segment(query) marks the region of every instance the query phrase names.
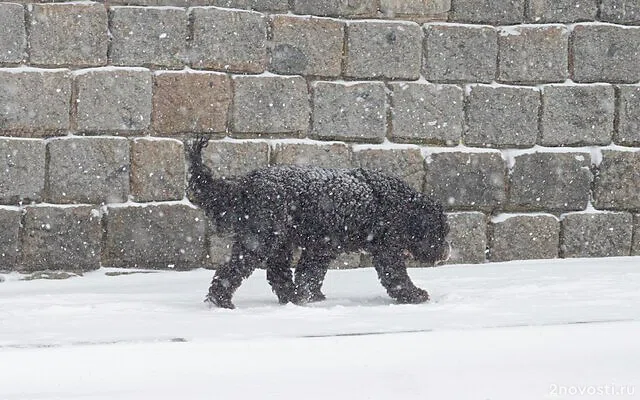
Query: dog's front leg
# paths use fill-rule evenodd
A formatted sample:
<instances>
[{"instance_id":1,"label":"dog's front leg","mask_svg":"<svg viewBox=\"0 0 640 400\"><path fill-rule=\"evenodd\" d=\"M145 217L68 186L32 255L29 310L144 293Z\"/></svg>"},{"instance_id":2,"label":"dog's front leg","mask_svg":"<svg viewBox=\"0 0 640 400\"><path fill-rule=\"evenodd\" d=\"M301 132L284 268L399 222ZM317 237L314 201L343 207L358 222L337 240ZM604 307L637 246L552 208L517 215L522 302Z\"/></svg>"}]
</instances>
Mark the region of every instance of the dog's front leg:
<instances>
[{"instance_id":1,"label":"dog's front leg","mask_svg":"<svg viewBox=\"0 0 640 400\"><path fill-rule=\"evenodd\" d=\"M373 263L381 283L389 295L400 303L407 304L416 304L425 302L429 300L428 292L415 286L408 275L404 260L400 251L393 251L389 252L378 252L373 255Z\"/></svg>"}]
</instances>

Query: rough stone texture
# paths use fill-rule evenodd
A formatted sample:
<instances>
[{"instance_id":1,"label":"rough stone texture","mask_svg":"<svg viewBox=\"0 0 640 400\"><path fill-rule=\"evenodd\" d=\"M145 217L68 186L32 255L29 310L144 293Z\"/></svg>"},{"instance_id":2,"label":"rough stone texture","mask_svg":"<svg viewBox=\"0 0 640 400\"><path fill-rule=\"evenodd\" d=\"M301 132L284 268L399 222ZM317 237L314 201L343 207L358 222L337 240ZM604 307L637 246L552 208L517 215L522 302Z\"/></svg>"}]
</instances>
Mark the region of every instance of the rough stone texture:
<instances>
[{"instance_id":1,"label":"rough stone texture","mask_svg":"<svg viewBox=\"0 0 640 400\"><path fill-rule=\"evenodd\" d=\"M451 0L451 8L450 21L457 22L484 23L499 25L503 25L512 24L524 21L525 0L502 1L490 0Z\"/></svg>"},{"instance_id":2,"label":"rough stone texture","mask_svg":"<svg viewBox=\"0 0 640 400\"><path fill-rule=\"evenodd\" d=\"M614 143L626 146L640 146L640 86L632 85L620 85L618 88L618 122L616 131L614 134Z\"/></svg>"},{"instance_id":3,"label":"rough stone texture","mask_svg":"<svg viewBox=\"0 0 640 400\"><path fill-rule=\"evenodd\" d=\"M392 91L391 128L391 138L396 141L454 145L459 143L462 133L464 114L463 89L455 85L445 85L439 84L403 82L389 84Z\"/></svg>"},{"instance_id":4,"label":"rough stone texture","mask_svg":"<svg viewBox=\"0 0 640 400\"><path fill-rule=\"evenodd\" d=\"M110 9L111 23L110 27L111 41L110 62L116 65L152 65L170 67L175 67L183 64L186 59L185 49L187 36L187 13L184 9L171 8L159 9L140 7L113 7Z\"/></svg>"},{"instance_id":5,"label":"rough stone texture","mask_svg":"<svg viewBox=\"0 0 640 400\"><path fill-rule=\"evenodd\" d=\"M598 0L529 0L528 13L528 20L537 23L562 22L570 23L580 21L591 21L596 19L598 8Z\"/></svg>"},{"instance_id":6,"label":"rough stone texture","mask_svg":"<svg viewBox=\"0 0 640 400\"><path fill-rule=\"evenodd\" d=\"M233 8L248 9L260 11L286 11L288 8L288 0L194 0L180 0L186 3L185 6L202 5L210 5L222 7Z\"/></svg>"},{"instance_id":7,"label":"rough stone texture","mask_svg":"<svg viewBox=\"0 0 640 400\"><path fill-rule=\"evenodd\" d=\"M85 3L47 4L33 4L29 22L30 63L40 65L61 65L90 66L105 65L107 61L108 33L108 21L106 8L101 3Z\"/></svg>"},{"instance_id":8,"label":"rough stone texture","mask_svg":"<svg viewBox=\"0 0 640 400\"><path fill-rule=\"evenodd\" d=\"M52 140L48 144L49 169L48 182L48 201L55 203L88 203L92 204L122 202L126 201L129 193L129 144L126 138L65 138Z\"/></svg>"},{"instance_id":9,"label":"rough stone texture","mask_svg":"<svg viewBox=\"0 0 640 400\"><path fill-rule=\"evenodd\" d=\"M244 175L255 169L269 165L269 146L267 142L245 142L223 141L210 141L208 145L203 152L203 159L206 165L210 167L215 177L223 178L226 177L234 177Z\"/></svg>"},{"instance_id":10,"label":"rough stone texture","mask_svg":"<svg viewBox=\"0 0 640 400\"><path fill-rule=\"evenodd\" d=\"M165 268L175 268L182 269L202 266L205 253L204 241L206 224L203 211L184 204L169 204L124 207L120 206L106 208L108 212L106 216L106 236L103 252L103 265L110 267L136 267L160 269Z\"/></svg>"},{"instance_id":11,"label":"rough stone texture","mask_svg":"<svg viewBox=\"0 0 640 400\"><path fill-rule=\"evenodd\" d=\"M595 179L594 192L594 206L599 209L628 210L640 210L640 152L615 151L611 150L602 150L603 158L598 168Z\"/></svg>"},{"instance_id":12,"label":"rough stone texture","mask_svg":"<svg viewBox=\"0 0 640 400\"><path fill-rule=\"evenodd\" d=\"M515 156L515 165L510 174L509 207L518 210L537 211L557 211L584 210L589 202L591 181L593 177L590 170L590 153L533 153Z\"/></svg>"},{"instance_id":13,"label":"rough stone texture","mask_svg":"<svg viewBox=\"0 0 640 400\"><path fill-rule=\"evenodd\" d=\"M338 77L341 72L344 32L344 23L332 19L297 17L286 15L277 15L272 18L272 39L270 45L270 58L269 71L281 74L299 74L317 76Z\"/></svg>"},{"instance_id":14,"label":"rough stone texture","mask_svg":"<svg viewBox=\"0 0 640 400\"><path fill-rule=\"evenodd\" d=\"M348 17L372 17L376 15L377 11L377 7L376 2L368 0L352 0L348 1L340 0L326 0L322 1L314 0L293 0L293 12L300 14L308 14L321 16Z\"/></svg>"},{"instance_id":15,"label":"rough stone texture","mask_svg":"<svg viewBox=\"0 0 640 400\"><path fill-rule=\"evenodd\" d=\"M414 80L420 77L422 32L419 24L407 23L383 23L376 21L360 21L347 24L347 33L345 67L344 73L347 77L365 79L378 78Z\"/></svg>"},{"instance_id":16,"label":"rough stone texture","mask_svg":"<svg viewBox=\"0 0 640 400\"><path fill-rule=\"evenodd\" d=\"M400 18L415 18L416 16L425 17L444 17L446 20L446 13L451 9L451 0L432 0L428 1L420 0L405 0L401 1L393 0L381 0L380 10L385 17Z\"/></svg>"},{"instance_id":17,"label":"rough stone texture","mask_svg":"<svg viewBox=\"0 0 640 400\"><path fill-rule=\"evenodd\" d=\"M113 133L138 131L146 129L150 124L152 105L152 77L150 71L143 69L119 68L102 68L79 72L75 79L77 89L77 129L86 133L115 132Z\"/></svg>"},{"instance_id":18,"label":"rough stone texture","mask_svg":"<svg viewBox=\"0 0 640 400\"><path fill-rule=\"evenodd\" d=\"M130 143L131 149L131 163L130 188L132 200L139 202L176 200L183 199L185 192L185 178L186 174L184 152L182 142L170 139L142 138L137 138Z\"/></svg>"},{"instance_id":19,"label":"rough stone texture","mask_svg":"<svg viewBox=\"0 0 640 400\"><path fill-rule=\"evenodd\" d=\"M637 67L640 62L640 27L625 27L610 25L579 24L574 27L572 37L573 59L573 79L577 82L609 82L632 83L640 80L640 71Z\"/></svg>"},{"instance_id":20,"label":"rough stone texture","mask_svg":"<svg viewBox=\"0 0 640 400\"><path fill-rule=\"evenodd\" d=\"M633 219L632 215L628 213L571 213L563 216L561 222L561 243L560 248L562 257L599 257L626 256L630 254L632 237Z\"/></svg>"},{"instance_id":21,"label":"rough stone texture","mask_svg":"<svg viewBox=\"0 0 640 400\"><path fill-rule=\"evenodd\" d=\"M0 204L16 204L20 202L42 201L45 182L45 142L40 140L18 139L0 139Z\"/></svg>"},{"instance_id":22,"label":"rough stone texture","mask_svg":"<svg viewBox=\"0 0 640 400\"><path fill-rule=\"evenodd\" d=\"M152 128L155 132L165 135L171 135L181 133L202 133L225 132L227 125L227 119L232 100L231 79L225 74L212 72L207 73L161 72L154 75L153 94Z\"/></svg>"},{"instance_id":23,"label":"rough stone texture","mask_svg":"<svg viewBox=\"0 0 640 400\"><path fill-rule=\"evenodd\" d=\"M418 148L400 149L383 149L367 148L353 152L353 166L379 170L385 173L399 177L418 191L422 191L424 180L424 158Z\"/></svg>"},{"instance_id":24,"label":"rough stone texture","mask_svg":"<svg viewBox=\"0 0 640 400\"><path fill-rule=\"evenodd\" d=\"M19 261L20 251L20 231L22 214L22 210L16 207L0 207L0 226L4 227L0 231L0 270L12 270L17 269Z\"/></svg>"},{"instance_id":25,"label":"rough stone texture","mask_svg":"<svg viewBox=\"0 0 640 400\"><path fill-rule=\"evenodd\" d=\"M461 212L457 213L451 213L447 215L450 231L447 239L451 246L451 254L447 264L473 264L485 262L487 249L487 218L483 213L477 212Z\"/></svg>"},{"instance_id":26,"label":"rough stone texture","mask_svg":"<svg viewBox=\"0 0 640 400\"><path fill-rule=\"evenodd\" d=\"M354 83L316 82L312 86L313 108L311 136L319 138L362 141L381 141L386 135L387 128L386 124L387 116L386 93L385 85L380 82Z\"/></svg>"},{"instance_id":27,"label":"rough stone texture","mask_svg":"<svg viewBox=\"0 0 640 400\"><path fill-rule=\"evenodd\" d=\"M545 26L527 26L503 27L498 32L499 55L498 70L498 80L505 82L525 83L530 82L536 83L547 82L564 82L568 77L568 48L569 30L563 25L547 25Z\"/></svg>"},{"instance_id":28,"label":"rough stone texture","mask_svg":"<svg viewBox=\"0 0 640 400\"><path fill-rule=\"evenodd\" d=\"M640 4L635 0L603 0L601 4L601 13L600 18L604 21L616 23L623 23L636 24L640 22Z\"/></svg>"},{"instance_id":29,"label":"rough stone texture","mask_svg":"<svg viewBox=\"0 0 640 400\"><path fill-rule=\"evenodd\" d=\"M42 70L38 69L16 70L5 69L0 71L0 124L0 132L15 135L35 134L39 136L63 131L69 128L69 114L71 90L71 80L67 70Z\"/></svg>"},{"instance_id":30,"label":"rough stone texture","mask_svg":"<svg viewBox=\"0 0 640 400\"><path fill-rule=\"evenodd\" d=\"M308 130L310 109L307 86L305 79L301 77L278 77L234 76L233 81L235 91L232 112L232 131L239 133L276 133L304 131Z\"/></svg>"},{"instance_id":31,"label":"rough stone texture","mask_svg":"<svg viewBox=\"0 0 640 400\"><path fill-rule=\"evenodd\" d=\"M329 168L347 168L351 167L351 156L349 148L343 144L326 144L286 143L277 143L273 148L272 163L277 164L311 165Z\"/></svg>"},{"instance_id":32,"label":"rough stone texture","mask_svg":"<svg viewBox=\"0 0 640 400\"><path fill-rule=\"evenodd\" d=\"M423 49L423 66L422 71L426 79L432 81L478 82L489 83L496 78L496 64L498 49L496 28L483 26L439 24L426 24L425 29L425 37Z\"/></svg>"},{"instance_id":33,"label":"rough stone texture","mask_svg":"<svg viewBox=\"0 0 640 400\"><path fill-rule=\"evenodd\" d=\"M212 267L217 268L225 264L230 260L231 256L232 245L234 241L234 235L231 233L216 233L209 236L208 260Z\"/></svg>"},{"instance_id":34,"label":"rough stone texture","mask_svg":"<svg viewBox=\"0 0 640 400\"><path fill-rule=\"evenodd\" d=\"M500 221L492 222L489 229L490 235L490 249L489 254L490 260L495 262L522 259L546 259L558 257L560 224L556 217L549 215L538 215L534 216L520 215L510 217Z\"/></svg>"},{"instance_id":35,"label":"rough stone texture","mask_svg":"<svg viewBox=\"0 0 640 400\"><path fill-rule=\"evenodd\" d=\"M27 43L25 27L24 9L21 5L9 3L0 3L0 20L3 24L3 28L0 31L0 64L5 63L19 63L24 59Z\"/></svg>"},{"instance_id":36,"label":"rough stone texture","mask_svg":"<svg viewBox=\"0 0 640 400\"><path fill-rule=\"evenodd\" d=\"M22 237L22 253L23 259L20 268L28 271L59 269L65 270L82 271L94 270L100 267L101 245L102 232L100 211L96 208L89 206L66 207L44 206L26 207Z\"/></svg>"},{"instance_id":37,"label":"rough stone texture","mask_svg":"<svg viewBox=\"0 0 640 400\"><path fill-rule=\"evenodd\" d=\"M260 73L264 71L267 63L267 51L266 47L267 33L267 25L264 15L256 12L214 8L193 8L191 12L194 31L191 52L191 64L195 67L250 73Z\"/></svg>"},{"instance_id":38,"label":"rough stone texture","mask_svg":"<svg viewBox=\"0 0 640 400\"><path fill-rule=\"evenodd\" d=\"M634 223L632 240L631 255L640 255L640 214L635 214L634 217Z\"/></svg>"},{"instance_id":39,"label":"rough stone texture","mask_svg":"<svg viewBox=\"0 0 640 400\"><path fill-rule=\"evenodd\" d=\"M465 144L473 146L496 147L531 147L536 143L538 135L538 114L540 106L540 93L537 88L504 86L474 85L469 87L468 94L467 123L464 139Z\"/></svg>"},{"instance_id":40,"label":"rough stone texture","mask_svg":"<svg viewBox=\"0 0 640 400\"><path fill-rule=\"evenodd\" d=\"M495 152L477 153L457 152L443 152L430 154L426 161L425 192L442 202L446 209L453 210L482 210L491 211L501 207L505 200L505 165L500 153Z\"/></svg>"},{"instance_id":41,"label":"rough stone texture","mask_svg":"<svg viewBox=\"0 0 640 400\"><path fill-rule=\"evenodd\" d=\"M611 141L614 126L614 112L615 108L614 91L613 86L600 84L592 85L552 85L543 85L541 128L541 145L549 146L608 145Z\"/></svg>"}]
</instances>

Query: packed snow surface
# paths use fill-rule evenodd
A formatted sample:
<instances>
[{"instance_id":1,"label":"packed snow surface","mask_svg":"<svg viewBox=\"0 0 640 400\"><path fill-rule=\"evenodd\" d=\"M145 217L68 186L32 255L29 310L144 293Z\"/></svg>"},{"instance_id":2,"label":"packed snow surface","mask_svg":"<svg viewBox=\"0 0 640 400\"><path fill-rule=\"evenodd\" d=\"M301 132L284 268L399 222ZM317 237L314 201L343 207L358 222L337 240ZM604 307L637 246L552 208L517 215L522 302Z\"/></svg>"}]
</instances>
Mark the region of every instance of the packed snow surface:
<instances>
[{"instance_id":1,"label":"packed snow surface","mask_svg":"<svg viewBox=\"0 0 640 400\"><path fill-rule=\"evenodd\" d=\"M210 309L203 301L212 272L204 270L108 276L106 268L67 280L21 281L22 275L6 274L0 285L0 400L30 399L154 399L470 399L633 398L640 395L640 257L533 261L409 270L415 283L431 292L432 301L419 305L398 305L385 295L373 269L329 271L324 286L327 301L306 306L278 305L262 271L258 271L235 293L236 310Z\"/></svg>"}]
</instances>

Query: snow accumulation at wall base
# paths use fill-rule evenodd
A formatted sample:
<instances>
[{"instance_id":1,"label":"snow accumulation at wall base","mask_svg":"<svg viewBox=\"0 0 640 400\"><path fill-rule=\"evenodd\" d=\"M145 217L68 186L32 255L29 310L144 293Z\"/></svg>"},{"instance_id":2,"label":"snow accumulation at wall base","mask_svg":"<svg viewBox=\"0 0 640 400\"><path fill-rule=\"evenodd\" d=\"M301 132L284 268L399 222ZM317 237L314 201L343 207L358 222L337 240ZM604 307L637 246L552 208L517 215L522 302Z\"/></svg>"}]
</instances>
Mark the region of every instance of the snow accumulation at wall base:
<instances>
[{"instance_id":1,"label":"snow accumulation at wall base","mask_svg":"<svg viewBox=\"0 0 640 400\"><path fill-rule=\"evenodd\" d=\"M0 289L0 399L254 399L476 399L631 398L640 394L640 257L621 258L526 261L477 265L457 265L408 271L416 284L430 291L433 300L422 305L398 305L386 296L372 269L330 270L324 286L327 301L306 306L278 305L262 271L256 271L234 296L237 310L210 309L202 302L212 271L163 272L120 275L120 270L101 269L72 279L23 281L18 273L5 274Z\"/></svg>"}]
</instances>

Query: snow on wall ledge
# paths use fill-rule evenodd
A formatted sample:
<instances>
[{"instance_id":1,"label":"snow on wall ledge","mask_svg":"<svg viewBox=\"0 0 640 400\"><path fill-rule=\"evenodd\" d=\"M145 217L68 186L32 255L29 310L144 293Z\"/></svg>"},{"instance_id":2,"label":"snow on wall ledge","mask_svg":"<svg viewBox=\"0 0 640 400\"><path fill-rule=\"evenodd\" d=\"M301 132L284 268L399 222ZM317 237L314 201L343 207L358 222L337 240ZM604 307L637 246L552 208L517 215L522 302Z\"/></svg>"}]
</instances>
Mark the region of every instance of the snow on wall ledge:
<instances>
[{"instance_id":1,"label":"snow on wall ledge","mask_svg":"<svg viewBox=\"0 0 640 400\"><path fill-rule=\"evenodd\" d=\"M116 0L101 2L0 2L0 196L0 270L33 270L49 268L87 270L103 266L190 268L224 263L230 239L210 225L185 197L185 164L183 140L195 134L208 134L213 141L206 151L207 161L219 175L236 175L267 164L304 163L335 167L359 166L384 169L443 202L450 213L453 264L519 259L640 254L640 53L640 8L634 0L575 0L568 6L537 0L479 2L472 0L395 1L221 0ZM334 263L336 268L367 265L367 256L350 253Z\"/></svg>"}]
</instances>

